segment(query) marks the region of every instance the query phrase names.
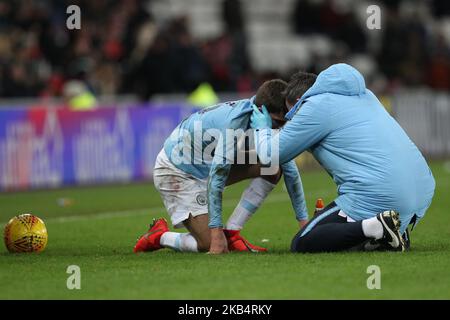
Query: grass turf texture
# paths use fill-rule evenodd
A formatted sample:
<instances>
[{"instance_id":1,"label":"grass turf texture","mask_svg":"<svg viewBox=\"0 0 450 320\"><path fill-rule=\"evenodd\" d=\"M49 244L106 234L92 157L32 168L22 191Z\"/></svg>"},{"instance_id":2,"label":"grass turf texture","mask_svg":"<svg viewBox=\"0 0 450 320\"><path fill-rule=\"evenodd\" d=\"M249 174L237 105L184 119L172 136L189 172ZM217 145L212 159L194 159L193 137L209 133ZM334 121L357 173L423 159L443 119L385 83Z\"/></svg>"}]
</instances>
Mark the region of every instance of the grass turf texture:
<instances>
[{"instance_id":1,"label":"grass turf texture","mask_svg":"<svg viewBox=\"0 0 450 320\"><path fill-rule=\"evenodd\" d=\"M49 234L49 244L42 254L8 254L4 245L0 251L0 299L306 299L450 299L450 196L450 172L442 162L431 164L437 184L434 200L426 216L412 235L412 250L407 253L359 253L293 254L289 252L290 241L298 229L288 197L280 184L246 226L243 234L255 244L266 246L271 251L266 254L235 253L219 256L174 252L168 249L138 255L132 254L132 248L138 235L142 234L153 217L165 216L160 197L150 183L51 190L0 194L0 220L2 229L7 220L16 214L32 212L45 220ZM306 173L302 174L309 210L313 210L315 199L322 196L327 204L335 196L335 185L323 171ZM242 183L226 189L224 197L224 210L226 217L231 213L247 183ZM67 275L66 270L69 265L78 265L81 269L81 290L68 290L66 286ZM369 265L378 265L381 269L381 290L369 290L365 284L369 276L366 272ZM59 207L56 200L62 197L73 198L73 206ZM263 243L261 239L270 239Z\"/></svg>"}]
</instances>

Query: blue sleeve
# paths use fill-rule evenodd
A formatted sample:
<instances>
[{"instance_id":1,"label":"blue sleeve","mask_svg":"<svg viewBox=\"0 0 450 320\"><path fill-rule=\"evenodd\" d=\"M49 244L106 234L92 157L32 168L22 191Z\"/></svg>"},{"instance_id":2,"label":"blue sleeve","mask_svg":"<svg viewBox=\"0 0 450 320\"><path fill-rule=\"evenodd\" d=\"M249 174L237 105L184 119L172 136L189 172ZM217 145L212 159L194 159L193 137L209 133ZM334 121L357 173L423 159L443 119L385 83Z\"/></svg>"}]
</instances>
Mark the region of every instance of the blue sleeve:
<instances>
[{"instance_id":1,"label":"blue sleeve","mask_svg":"<svg viewBox=\"0 0 450 320\"><path fill-rule=\"evenodd\" d=\"M222 197L223 191L227 181L231 166L230 164L221 164L217 163L212 165L209 176L207 189L208 199L209 228L216 228L223 227L222 214Z\"/></svg>"},{"instance_id":2,"label":"blue sleeve","mask_svg":"<svg viewBox=\"0 0 450 320\"><path fill-rule=\"evenodd\" d=\"M304 151L310 148L322 140L329 132L329 124L327 121L330 117L322 106L315 105L307 100L293 117L278 133L270 129L261 129L255 130L256 149L260 160L262 164L267 165L274 161L283 164L293 159ZM275 149L279 150L278 154Z\"/></svg>"},{"instance_id":3,"label":"blue sleeve","mask_svg":"<svg viewBox=\"0 0 450 320\"><path fill-rule=\"evenodd\" d=\"M211 168L209 173L207 190L209 222L209 228L214 228L223 227L222 214L222 196L234 158L235 150L235 145L234 141L226 141L226 135L223 131L215 150ZM246 113L246 115L233 119L227 128L233 129L246 128L248 124L250 115Z\"/></svg>"},{"instance_id":4,"label":"blue sleeve","mask_svg":"<svg viewBox=\"0 0 450 320\"><path fill-rule=\"evenodd\" d=\"M297 220L308 220L308 213L301 178L295 160L290 161L281 165L284 177L285 184L290 197L291 201Z\"/></svg>"}]
</instances>

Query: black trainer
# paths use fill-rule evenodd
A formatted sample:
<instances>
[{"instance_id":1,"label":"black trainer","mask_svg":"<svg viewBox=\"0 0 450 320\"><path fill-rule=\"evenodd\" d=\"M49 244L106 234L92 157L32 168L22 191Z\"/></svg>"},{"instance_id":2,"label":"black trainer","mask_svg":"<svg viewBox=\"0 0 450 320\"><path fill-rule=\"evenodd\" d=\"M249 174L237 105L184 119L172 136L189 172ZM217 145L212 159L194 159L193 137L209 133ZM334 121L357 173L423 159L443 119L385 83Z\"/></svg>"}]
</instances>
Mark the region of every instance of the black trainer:
<instances>
[{"instance_id":1,"label":"black trainer","mask_svg":"<svg viewBox=\"0 0 450 320\"><path fill-rule=\"evenodd\" d=\"M358 248L355 249L358 251L399 251L399 248L393 248L387 244L380 242L380 240L370 239L372 240L368 240L364 243ZM408 251L410 248L410 233L408 229L406 229L405 233L403 233L402 237L404 241L405 245L405 251Z\"/></svg>"},{"instance_id":2,"label":"black trainer","mask_svg":"<svg viewBox=\"0 0 450 320\"><path fill-rule=\"evenodd\" d=\"M383 238L378 241L381 244L397 251L405 251L406 247L405 241L400 233L400 225L401 225L398 213L392 210L388 210L390 211L385 211L377 215L377 218L381 223L383 227Z\"/></svg>"}]
</instances>

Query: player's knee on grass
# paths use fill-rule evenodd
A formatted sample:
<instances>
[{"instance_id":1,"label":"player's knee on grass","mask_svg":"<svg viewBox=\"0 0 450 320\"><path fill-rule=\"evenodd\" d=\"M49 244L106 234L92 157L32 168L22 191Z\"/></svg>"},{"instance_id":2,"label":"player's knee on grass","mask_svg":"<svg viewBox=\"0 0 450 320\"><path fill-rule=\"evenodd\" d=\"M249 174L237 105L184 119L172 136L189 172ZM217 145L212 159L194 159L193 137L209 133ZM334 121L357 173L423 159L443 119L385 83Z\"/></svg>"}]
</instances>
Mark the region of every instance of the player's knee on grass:
<instances>
[{"instance_id":1,"label":"player's knee on grass","mask_svg":"<svg viewBox=\"0 0 450 320\"><path fill-rule=\"evenodd\" d=\"M300 237L300 232L296 235L292 241L291 246L291 252L302 253L311 253L328 252L341 251L340 249L336 250L335 245L324 238L322 242L320 235L317 234L316 230L313 230L308 233Z\"/></svg>"},{"instance_id":2,"label":"player's knee on grass","mask_svg":"<svg viewBox=\"0 0 450 320\"><path fill-rule=\"evenodd\" d=\"M209 251L211 240L210 234L210 230L208 226L208 216L206 213L201 215L195 216L190 215L188 219L184 221L184 225L196 240L197 242L197 247L198 251L203 251L201 252Z\"/></svg>"},{"instance_id":3,"label":"player's knee on grass","mask_svg":"<svg viewBox=\"0 0 450 320\"><path fill-rule=\"evenodd\" d=\"M300 235L303 231L303 229L302 229L295 235L291 243L291 252L305 253L309 251L307 251L307 246L306 242L307 242L304 237L300 237Z\"/></svg>"},{"instance_id":4,"label":"player's knee on grass","mask_svg":"<svg viewBox=\"0 0 450 320\"><path fill-rule=\"evenodd\" d=\"M326 252L331 251L333 250L329 250L325 247L322 247L320 244L312 242L307 236L303 236L305 237L299 237L298 239L294 239L291 244L291 252L298 253L311 253Z\"/></svg>"},{"instance_id":5,"label":"player's knee on grass","mask_svg":"<svg viewBox=\"0 0 450 320\"><path fill-rule=\"evenodd\" d=\"M356 222L332 222L320 224L315 226L305 234L303 229L298 232L292 241L291 246L291 251L296 252L307 253L330 252L347 251L368 240L361 227L362 221Z\"/></svg>"}]
</instances>

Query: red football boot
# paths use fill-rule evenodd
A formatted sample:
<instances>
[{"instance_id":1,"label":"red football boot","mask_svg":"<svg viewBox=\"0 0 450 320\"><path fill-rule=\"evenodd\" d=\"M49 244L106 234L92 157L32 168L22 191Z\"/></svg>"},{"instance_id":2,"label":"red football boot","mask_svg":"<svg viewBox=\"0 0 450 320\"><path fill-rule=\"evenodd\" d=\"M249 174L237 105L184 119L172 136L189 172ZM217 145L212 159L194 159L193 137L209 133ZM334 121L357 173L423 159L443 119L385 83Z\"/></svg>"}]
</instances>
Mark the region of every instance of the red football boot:
<instances>
[{"instance_id":1,"label":"red football boot","mask_svg":"<svg viewBox=\"0 0 450 320\"><path fill-rule=\"evenodd\" d=\"M169 231L167 222L163 217L158 219L154 219L147 233L142 236L138 239L136 244L133 250L136 253L141 252L154 251L162 248L160 244L160 239L163 233Z\"/></svg>"},{"instance_id":2,"label":"red football boot","mask_svg":"<svg viewBox=\"0 0 450 320\"><path fill-rule=\"evenodd\" d=\"M223 230L228 242L228 247L229 251L242 251L255 252L253 253L260 252L265 252L268 250L265 248L254 245L247 241L244 237L240 235L240 230L227 230L225 229Z\"/></svg>"}]
</instances>

